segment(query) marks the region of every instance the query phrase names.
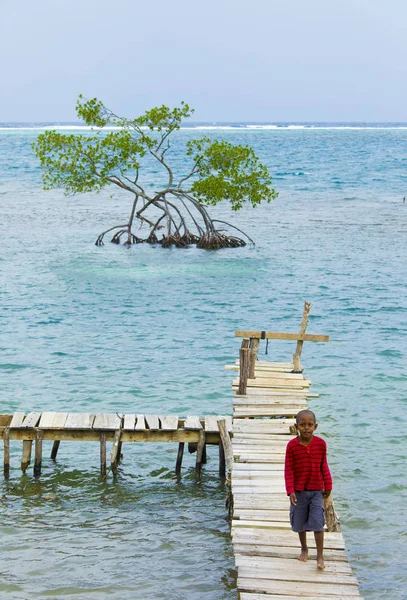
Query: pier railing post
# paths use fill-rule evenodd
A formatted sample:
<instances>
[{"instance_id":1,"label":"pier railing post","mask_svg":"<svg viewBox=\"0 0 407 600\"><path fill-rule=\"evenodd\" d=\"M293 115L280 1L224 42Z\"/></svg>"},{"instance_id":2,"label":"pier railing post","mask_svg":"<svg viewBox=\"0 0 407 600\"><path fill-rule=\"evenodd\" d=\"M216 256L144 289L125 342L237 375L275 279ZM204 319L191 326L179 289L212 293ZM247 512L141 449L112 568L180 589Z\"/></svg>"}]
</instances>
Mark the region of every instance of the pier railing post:
<instances>
[{"instance_id":1,"label":"pier railing post","mask_svg":"<svg viewBox=\"0 0 407 600\"><path fill-rule=\"evenodd\" d=\"M242 342L242 346L240 350L240 355L239 378L239 384L238 395L246 395L249 366L249 351L248 346L249 340L243 340ZM243 345L244 343L246 343L244 347Z\"/></svg>"},{"instance_id":2,"label":"pier railing post","mask_svg":"<svg viewBox=\"0 0 407 600\"><path fill-rule=\"evenodd\" d=\"M329 532L340 532L341 530L339 518L335 510L332 494L325 498L324 499L324 508L326 525Z\"/></svg>"},{"instance_id":3,"label":"pier railing post","mask_svg":"<svg viewBox=\"0 0 407 600\"><path fill-rule=\"evenodd\" d=\"M100 436L100 470L101 476L102 478L106 477L106 433L101 433Z\"/></svg>"},{"instance_id":4,"label":"pier railing post","mask_svg":"<svg viewBox=\"0 0 407 600\"><path fill-rule=\"evenodd\" d=\"M9 434L9 427L5 427L3 432L4 448L4 474L5 478L9 478L10 466L10 455Z\"/></svg>"},{"instance_id":5,"label":"pier railing post","mask_svg":"<svg viewBox=\"0 0 407 600\"><path fill-rule=\"evenodd\" d=\"M299 331L301 335L305 334L308 322L311 306L311 302L304 301L304 307L302 319ZM295 352L293 356L294 372L301 372L300 359L304 342L298 339Z\"/></svg>"},{"instance_id":6,"label":"pier railing post","mask_svg":"<svg viewBox=\"0 0 407 600\"><path fill-rule=\"evenodd\" d=\"M22 452L21 469L24 474L25 473L31 461L32 445L32 440L23 440L23 448Z\"/></svg>"},{"instance_id":7,"label":"pier railing post","mask_svg":"<svg viewBox=\"0 0 407 600\"><path fill-rule=\"evenodd\" d=\"M259 347L260 342L260 338L250 338L249 364L248 371L248 379L255 379L255 370Z\"/></svg>"},{"instance_id":8,"label":"pier railing post","mask_svg":"<svg viewBox=\"0 0 407 600\"><path fill-rule=\"evenodd\" d=\"M203 430L199 430L199 440L197 446L196 467L196 473L197 477L199 477L201 472L201 469L203 461L203 454L205 446L205 431Z\"/></svg>"},{"instance_id":9,"label":"pier railing post","mask_svg":"<svg viewBox=\"0 0 407 600\"><path fill-rule=\"evenodd\" d=\"M33 471L34 473L34 477L38 477L41 475L42 461L42 452L43 430L36 428L35 439L35 454L34 467Z\"/></svg>"}]
</instances>

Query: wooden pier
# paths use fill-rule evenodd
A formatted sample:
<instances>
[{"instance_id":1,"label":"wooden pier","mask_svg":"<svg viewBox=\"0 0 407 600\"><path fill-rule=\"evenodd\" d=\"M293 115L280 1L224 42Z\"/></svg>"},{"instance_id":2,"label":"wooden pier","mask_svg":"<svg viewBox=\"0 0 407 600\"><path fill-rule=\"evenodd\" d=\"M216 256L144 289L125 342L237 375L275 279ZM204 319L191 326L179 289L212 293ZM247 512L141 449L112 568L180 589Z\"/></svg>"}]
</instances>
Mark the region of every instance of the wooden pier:
<instances>
[{"instance_id":1,"label":"wooden pier","mask_svg":"<svg viewBox=\"0 0 407 600\"><path fill-rule=\"evenodd\" d=\"M229 448L232 421L231 417L209 415L202 418L198 416L187 416L184 420L175 415L113 414L103 414L55 412L17 412L12 415L0 414L0 431L4 444L4 474L6 478L10 476L10 440L22 440L22 451L21 468L24 473L30 464L33 442L35 445L33 475L38 477L41 473L43 441L53 441L51 459L56 459L61 441L66 442L94 441L100 443L100 464L101 474L104 478L107 472L106 457L106 443L112 442L110 462L112 472L116 474L122 451L122 444L132 442L178 442L178 453L175 469L176 475L180 476L185 443L187 443L190 452L196 452L196 471L199 476L202 466L206 461L206 445L219 445L219 474L225 476L226 461L224 447Z\"/></svg>"},{"instance_id":2,"label":"wooden pier","mask_svg":"<svg viewBox=\"0 0 407 600\"><path fill-rule=\"evenodd\" d=\"M339 523L331 497L325 500L325 514L327 525L325 535L325 571L317 570L315 544L312 533L308 533L309 559L306 563L297 560L300 550L298 535L291 531L289 520L289 500L285 492L284 473L285 447L295 433L293 428L297 412L308 407L308 399L316 396L309 392L311 382L304 377L300 364L303 341L328 341L328 336L313 336L305 334L310 305L306 303L300 332L296 334L248 331L238 331L235 335L244 337L239 361L225 368L238 371L238 379L233 380L233 388L236 392L233 402L233 463L231 475L231 498L230 503L232 540L238 578L237 583L239 600L354 600L360 597L357 581L348 562ZM257 360L260 339L290 339L298 341L292 362L265 362Z\"/></svg>"}]
</instances>

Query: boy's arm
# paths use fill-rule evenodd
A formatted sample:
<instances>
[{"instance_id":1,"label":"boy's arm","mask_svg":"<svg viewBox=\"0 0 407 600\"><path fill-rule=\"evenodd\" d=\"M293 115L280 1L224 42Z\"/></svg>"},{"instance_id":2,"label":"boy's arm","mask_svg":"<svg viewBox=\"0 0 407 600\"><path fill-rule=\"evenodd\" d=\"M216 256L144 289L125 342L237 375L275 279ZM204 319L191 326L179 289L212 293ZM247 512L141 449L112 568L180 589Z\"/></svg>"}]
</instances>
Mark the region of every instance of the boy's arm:
<instances>
[{"instance_id":1,"label":"boy's arm","mask_svg":"<svg viewBox=\"0 0 407 600\"><path fill-rule=\"evenodd\" d=\"M329 496L332 489L332 478L328 464L327 459L327 454L326 443L325 447L322 460L321 467L322 476L324 484L324 496L327 497Z\"/></svg>"},{"instance_id":2,"label":"boy's arm","mask_svg":"<svg viewBox=\"0 0 407 600\"><path fill-rule=\"evenodd\" d=\"M291 449L288 444L286 450L284 475L285 479L285 484L287 495L291 496L295 492L294 485L294 465L292 449Z\"/></svg>"}]
</instances>

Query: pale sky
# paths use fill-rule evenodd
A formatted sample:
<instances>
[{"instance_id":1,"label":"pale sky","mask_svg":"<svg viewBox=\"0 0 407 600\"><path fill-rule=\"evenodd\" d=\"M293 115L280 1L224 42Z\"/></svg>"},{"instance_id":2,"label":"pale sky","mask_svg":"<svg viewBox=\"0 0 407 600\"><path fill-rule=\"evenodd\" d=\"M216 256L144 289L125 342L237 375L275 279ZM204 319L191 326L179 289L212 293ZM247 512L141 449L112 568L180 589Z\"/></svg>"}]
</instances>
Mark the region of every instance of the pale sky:
<instances>
[{"instance_id":1,"label":"pale sky","mask_svg":"<svg viewBox=\"0 0 407 600\"><path fill-rule=\"evenodd\" d=\"M0 121L76 121L74 106L79 92L89 98L96 96L117 113L131 117L159 104L176 105L183 99L196 109L195 121L407 121L407 1L401 0L88 0L0 0L0 54L1 58Z\"/></svg>"}]
</instances>

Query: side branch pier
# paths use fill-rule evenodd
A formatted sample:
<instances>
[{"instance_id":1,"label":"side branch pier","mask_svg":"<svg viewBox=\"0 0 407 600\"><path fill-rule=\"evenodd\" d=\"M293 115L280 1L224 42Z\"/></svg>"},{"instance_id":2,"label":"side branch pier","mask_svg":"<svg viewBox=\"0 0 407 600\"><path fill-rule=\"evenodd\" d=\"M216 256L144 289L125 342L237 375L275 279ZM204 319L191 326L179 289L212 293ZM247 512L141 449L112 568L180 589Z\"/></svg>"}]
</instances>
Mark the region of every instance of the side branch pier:
<instances>
[{"instance_id":1,"label":"side branch pier","mask_svg":"<svg viewBox=\"0 0 407 600\"><path fill-rule=\"evenodd\" d=\"M198 416L188 416L184 419L174 415L116 414L110 413L104 414L47 412L16 412L12 415L0 414L0 432L4 445L4 474L7 479L10 474L10 440L22 440L21 470L25 473L31 462L32 446L35 445L33 473L37 478L41 473L43 449L43 441L53 441L51 457L55 461L61 441L66 442L94 441L100 443L100 468L102 477L106 476L107 471L106 458L106 443L112 442L110 462L112 472L116 473L121 457L123 443L138 442L167 442L178 443L178 453L175 469L176 475L180 477L185 442L190 452L196 452L196 471L198 475L206 461L206 445L219 445L219 471L221 478L225 475L227 455L224 448L230 446L230 440L232 421L231 417L209 415L202 418Z\"/></svg>"},{"instance_id":2,"label":"side branch pier","mask_svg":"<svg viewBox=\"0 0 407 600\"><path fill-rule=\"evenodd\" d=\"M344 541L331 496L325 500L325 571L316 568L316 548L312 533L308 533L309 559L305 563L297 560L300 550L298 534L292 532L289 520L289 500L285 492L284 473L285 448L289 440L295 435L294 418L298 411L308 408L308 399L317 396L310 393L311 382L303 376L300 360L303 341L328 341L328 336L306 336L305 331L310 305L306 302L302 326L299 334L247 331L238 331L235 335L244 337L239 361L225 368L238 371L238 378L233 381L233 389L236 393L233 400L233 432L232 445L234 462L231 474L231 491L230 506L233 547L238 578L237 583L239 600L354 600L361 598L357 582L345 553ZM297 346L292 362L265 362L257 360L260 339L295 339Z\"/></svg>"}]
</instances>

